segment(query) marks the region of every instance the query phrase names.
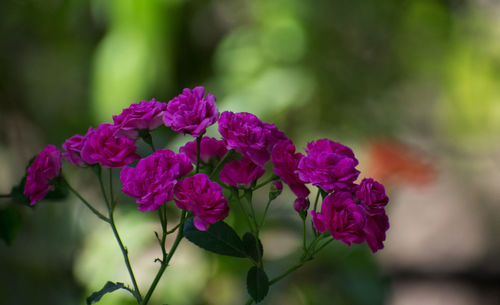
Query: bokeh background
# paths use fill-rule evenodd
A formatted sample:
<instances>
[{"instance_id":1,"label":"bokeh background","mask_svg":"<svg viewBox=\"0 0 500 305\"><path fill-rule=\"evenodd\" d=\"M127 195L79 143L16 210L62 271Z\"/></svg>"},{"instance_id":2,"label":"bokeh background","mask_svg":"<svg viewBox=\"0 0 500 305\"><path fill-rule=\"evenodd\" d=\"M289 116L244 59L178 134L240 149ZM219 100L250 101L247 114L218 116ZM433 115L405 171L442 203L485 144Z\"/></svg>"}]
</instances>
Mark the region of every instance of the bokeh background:
<instances>
[{"instance_id":1,"label":"bokeh background","mask_svg":"<svg viewBox=\"0 0 500 305\"><path fill-rule=\"evenodd\" d=\"M283 129L300 150L310 140L326 137L353 147L364 176L383 181L391 199L388 209L391 223L385 249L372 256L366 245L346 247L343 243L332 244L314 260L274 287L263 304L404 305L480 305L500 304L500 136L500 2L493 0L380 0L358 1L326 0L309 1L291 0L90 0L1 0L0 11L0 193L6 194L19 183L29 159L49 143L58 145L75 133L84 134L88 127L111 121L111 116L132 103L153 98L166 102L188 87L203 85L217 97L219 110L249 111ZM31 208L0 197L0 304L84 304L84 298L108 281L129 281L111 231L71 195L61 200L46 200ZM248 267L237 259L216 257L184 241L154 296L156 304L243 304L246 300L244 275ZM153 259L160 255L152 232L158 229L156 215L138 212L135 203L123 195L117 222L142 287L148 287L156 269ZM268 274L275 275L299 258L294 250L300 241L300 219L292 209L292 195L287 191L271 207L267 229L262 233ZM68 168L63 171L83 194L103 207L91 172ZM162 129L153 134L158 146L176 149L189 138ZM100 304L134 304L126 291L105 296Z\"/></svg>"}]
</instances>

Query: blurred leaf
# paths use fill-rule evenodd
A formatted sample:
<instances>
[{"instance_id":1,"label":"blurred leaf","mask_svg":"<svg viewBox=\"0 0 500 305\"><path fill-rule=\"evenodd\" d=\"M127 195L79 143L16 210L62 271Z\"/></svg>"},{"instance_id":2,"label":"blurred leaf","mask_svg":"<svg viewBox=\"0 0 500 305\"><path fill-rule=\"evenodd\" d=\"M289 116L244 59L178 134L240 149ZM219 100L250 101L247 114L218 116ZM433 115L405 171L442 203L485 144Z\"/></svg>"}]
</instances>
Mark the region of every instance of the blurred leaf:
<instances>
[{"instance_id":1,"label":"blurred leaf","mask_svg":"<svg viewBox=\"0 0 500 305\"><path fill-rule=\"evenodd\" d=\"M19 229L21 222L21 215L13 206L9 206L0 210L0 237L5 241L7 245L11 245Z\"/></svg>"},{"instance_id":2,"label":"blurred leaf","mask_svg":"<svg viewBox=\"0 0 500 305\"><path fill-rule=\"evenodd\" d=\"M66 185L62 179L59 178L61 177L55 177L51 182L51 183L54 187L54 189L48 193L45 199L58 200L66 198L68 195L69 191Z\"/></svg>"},{"instance_id":3,"label":"blurred leaf","mask_svg":"<svg viewBox=\"0 0 500 305\"><path fill-rule=\"evenodd\" d=\"M263 247L261 241L259 240L260 255L259 256L259 251L257 251L256 243L256 239L254 235L252 233L248 232L244 234L243 239L243 243L245 250L249 257L253 258L254 262L258 262L262 259L263 251Z\"/></svg>"},{"instance_id":4,"label":"blurred leaf","mask_svg":"<svg viewBox=\"0 0 500 305\"><path fill-rule=\"evenodd\" d=\"M228 225L225 222L221 221L211 225L206 231L199 231L194 225L192 216L185 222L184 229L184 235L189 241L204 249L218 254L237 257L247 257L247 255L242 241L234 230Z\"/></svg>"},{"instance_id":5,"label":"blurred leaf","mask_svg":"<svg viewBox=\"0 0 500 305\"><path fill-rule=\"evenodd\" d=\"M263 269L253 266L249 271L247 275L247 289L249 294L253 299L257 303L264 299L267 294L269 290L269 281L267 276Z\"/></svg>"},{"instance_id":6,"label":"blurred leaf","mask_svg":"<svg viewBox=\"0 0 500 305\"><path fill-rule=\"evenodd\" d=\"M17 203L29 206L30 201L28 197L24 195L24 189L26 181L26 176L24 176L18 185L13 187L11 191L11 198L13 203Z\"/></svg>"},{"instance_id":7,"label":"blurred leaf","mask_svg":"<svg viewBox=\"0 0 500 305\"><path fill-rule=\"evenodd\" d=\"M98 291L91 294L86 300L87 305L94 304L92 303L97 303L105 294L113 292L116 290L120 289L124 289L128 290L124 285L123 283L117 282L119 283L114 283L110 281L108 281L103 287L102 289Z\"/></svg>"}]
</instances>

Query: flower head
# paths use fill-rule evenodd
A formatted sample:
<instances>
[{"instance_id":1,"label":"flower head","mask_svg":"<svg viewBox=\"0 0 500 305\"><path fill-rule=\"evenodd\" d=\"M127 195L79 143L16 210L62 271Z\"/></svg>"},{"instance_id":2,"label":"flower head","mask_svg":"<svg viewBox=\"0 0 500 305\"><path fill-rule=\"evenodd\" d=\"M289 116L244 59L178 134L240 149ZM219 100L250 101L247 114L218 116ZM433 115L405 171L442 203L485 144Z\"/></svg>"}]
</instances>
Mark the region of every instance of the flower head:
<instances>
[{"instance_id":1,"label":"flower head","mask_svg":"<svg viewBox=\"0 0 500 305\"><path fill-rule=\"evenodd\" d=\"M332 237L349 245L351 242L359 244L365 241L365 232L366 214L362 206L356 204L353 199L352 194L347 192L336 192L325 197L322 204L321 213L317 213L316 211L311 211L314 226L317 231L321 233L329 230Z\"/></svg>"},{"instance_id":2,"label":"flower head","mask_svg":"<svg viewBox=\"0 0 500 305\"><path fill-rule=\"evenodd\" d=\"M359 175L359 171L355 169L358 162L350 148L339 143L326 139L322 139L308 143L306 151L307 155L301 159L298 165L298 174L300 179L305 182L321 187L324 191L329 192L340 190L344 190L350 187Z\"/></svg>"},{"instance_id":3,"label":"flower head","mask_svg":"<svg viewBox=\"0 0 500 305\"><path fill-rule=\"evenodd\" d=\"M211 160L214 159L216 163L221 160L224 156L226 154L227 150L223 141L210 137L202 137L200 145L200 158L202 162L206 163L210 163ZM194 165L196 163L197 153L197 145L196 140L187 143L179 149L179 152L185 154L191 161Z\"/></svg>"},{"instance_id":4,"label":"flower head","mask_svg":"<svg viewBox=\"0 0 500 305\"><path fill-rule=\"evenodd\" d=\"M122 136L134 139L138 138L139 134L138 130L144 129L148 130L152 130L163 124L163 111L167 108L167 104L155 101L155 98L150 101L141 101L138 103L131 104L128 108L125 108L120 115L113 116L114 125L117 127L115 136Z\"/></svg>"},{"instance_id":5,"label":"flower head","mask_svg":"<svg viewBox=\"0 0 500 305\"><path fill-rule=\"evenodd\" d=\"M366 225L364 230L366 238L366 242L372 251L374 253L384 247L383 242L386 238L386 232L390 227L388 218L383 209L382 211L377 214L373 215L367 217Z\"/></svg>"},{"instance_id":6,"label":"flower head","mask_svg":"<svg viewBox=\"0 0 500 305\"><path fill-rule=\"evenodd\" d=\"M80 166L84 166L85 164L81 157L81 151L83 147L85 137L77 134L69 138L62 144L62 148L66 151L61 154L67 161L75 165Z\"/></svg>"},{"instance_id":7,"label":"flower head","mask_svg":"<svg viewBox=\"0 0 500 305\"><path fill-rule=\"evenodd\" d=\"M249 188L254 181L261 177L265 173L265 169L252 162L249 158L243 158L240 160L234 160L226 164L220 172L219 175L220 180L225 183L232 186L239 187Z\"/></svg>"},{"instance_id":8,"label":"flower head","mask_svg":"<svg viewBox=\"0 0 500 305\"><path fill-rule=\"evenodd\" d=\"M173 200L174 187L178 182L180 178L188 174L193 168L191 163L185 155L181 154L176 154L172 151L167 149L158 150L149 156L140 160L135 168L131 167L124 167L121 172L120 179L123 185L122 191L126 194L137 199L136 203L139 203L139 210L144 212L157 209L166 202Z\"/></svg>"},{"instance_id":9,"label":"flower head","mask_svg":"<svg viewBox=\"0 0 500 305\"><path fill-rule=\"evenodd\" d=\"M302 197L297 197L295 201L294 202L294 209L298 212L306 211L309 208L310 204L308 198Z\"/></svg>"},{"instance_id":10,"label":"flower head","mask_svg":"<svg viewBox=\"0 0 500 305\"><path fill-rule=\"evenodd\" d=\"M296 148L292 141L288 139L279 142L275 145L272 151L272 159L274 171L284 182L288 184L290 188L297 197L302 197L304 198L308 196L310 192L303 181L299 177L297 173L298 165L303 156L301 153L295 153Z\"/></svg>"},{"instance_id":11,"label":"flower head","mask_svg":"<svg viewBox=\"0 0 500 305\"><path fill-rule=\"evenodd\" d=\"M383 213L386 205L388 204L389 200L388 196L386 195L384 186L371 178L364 178L361 182L358 189L355 194L365 208L370 214L374 214Z\"/></svg>"},{"instance_id":12,"label":"flower head","mask_svg":"<svg viewBox=\"0 0 500 305\"><path fill-rule=\"evenodd\" d=\"M275 125L260 121L258 117L250 113L243 112L237 113L226 111L221 114L219 121L219 131L223 138L228 149L233 149L247 157L253 162L262 167L269 161L273 146L280 140L287 139L283 132L277 129Z\"/></svg>"},{"instance_id":13,"label":"flower head","mask_svg":"<svg viewBox=\"0 0 500 305\"><path fill-rule=\"evenodd\" d=\"M53 145L49 145L39 153L31 164L27 171L27 176L24 191L24 195L30 198L30 204L33 205L45 197L49 191L53 190L53 185L51 185L51 180L60 175L62 164L61 159L62 153Z\"/></svg>"},{"instance_id":14,"label":"flower head","mask_svg":"<svg viewBox=\"0 0 500 305\"><path fill-rule=\"evenodd\" d=\"M205 133L207 127L214 124L217 120L219 113L215 103L215 98L211 93L204 97L205 89L204 87L197 87L193 89L184 89L182 94L169 101L167 108L164 113L163 121L166 126L171 127L174 131L185 134L190 134L194 137L198 137Z\"/></svg>"},{"instance_id":15,"label":"flower head","mask_svg":"<svg viewBox=\"0 0 500 305\"><path fill-rule=\"evenodd\" d=\"M227 217L229 211L228 200L223 196L222 187L218 184L210 180L206 174L197 174L186 178L176 185L175 190L175 201L177 206L181 209L193 211L194 217L194 224L199 230L203 231L207 230L209 226Z\"/></svg>"},{"instance_id":16,"label":"flower head","mask_svg":"<svg viewBox=\"0 0 500 305\"><path fill-rule=\"evenodd\" d=\"M81 151L81 157L86 163L93 164L100 163L102 166L112 168L120 168L135 160L141 158L136 152L137 147L134 141L128 138L115 136L116 126L108 124L102 124L95 130L90 128L83 142L85 142Z\"/></svg>"}]
</instances>

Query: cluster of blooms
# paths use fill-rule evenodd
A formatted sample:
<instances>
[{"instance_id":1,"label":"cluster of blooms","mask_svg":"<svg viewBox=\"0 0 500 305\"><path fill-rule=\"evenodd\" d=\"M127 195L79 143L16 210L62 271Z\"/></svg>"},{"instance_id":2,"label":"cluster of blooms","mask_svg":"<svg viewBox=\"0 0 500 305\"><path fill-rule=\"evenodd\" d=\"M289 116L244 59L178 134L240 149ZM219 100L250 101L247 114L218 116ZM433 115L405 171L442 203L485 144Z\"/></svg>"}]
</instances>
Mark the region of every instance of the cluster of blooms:
<instances>
[{"instance_id":1,"label":"cluster of blooms","mask_svg":"<svg viewBox=\"0 0 500 305\"><path fill-rule=\"evenodd\" d=\"M225 218L229 212L228 201L223 195L221 185L248 189L264 174L266 164L271 161L274 172L282 181L274 181L272 187L280 194L283 181L297 197L294 203L295 210L305 215L310 206L308 197L310 193L307 183L316 186L328 194L323 201L320 212L314 210L310 211L315 229L319 232L329 231L334 238L347 244L367 242L373 253L382 247L389 224L385 209L388 199L383 186L372 179L363 179L359 185L355 183L360 173L356 168L358 161L350 148L328 139L321 139L308 144L304 154L296 152L296 148L292 141L273 124L261 121L257 116L249 113L218 112L213 94L206 94L203 86L192 89L184 89L183 93L166 104L153 100L133 104L119 115L113 117L114 124L102 124L96 129L90 128L85 136L75 135L62 144L63 154L53 146L49 146L39 154L29 169L25 192L33 204L43 198L50 188L50 180L59 174L61 166L61 155L70 163L79 166L95 164L111 168L122 168L120 178L124 193L136 199L140 212L155 210L165 203L172 201L181 209L193 212L195 226L200 230L206 230L212 224ZM137 153L136 140L147 131L152 130L162 125L171 127L174 131L200 139L200 151L197 153L197 139L187 143L176 153L168 149L160 149L142 159ZM219 174L220 184L201 173L194 173L193 168L199 154L201 165L215 167L230 149L242 154L242 158L225 163ZM207 128L217 122L222 140L204 136ZM136 167L126 166L139 159Z\"/></svg>"}]
</instances>

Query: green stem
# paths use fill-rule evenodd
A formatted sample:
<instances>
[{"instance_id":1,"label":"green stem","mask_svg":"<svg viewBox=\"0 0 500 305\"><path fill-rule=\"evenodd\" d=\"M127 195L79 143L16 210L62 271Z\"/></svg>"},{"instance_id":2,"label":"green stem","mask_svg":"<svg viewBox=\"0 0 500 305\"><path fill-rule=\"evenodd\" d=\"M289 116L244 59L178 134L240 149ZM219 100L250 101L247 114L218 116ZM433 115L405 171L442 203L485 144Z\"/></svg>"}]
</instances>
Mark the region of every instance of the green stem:
<instances>
[{"instance_id":1,"label":"green stem","mask_svg":"<svg viewBox=\"0 0 500 305\"><path fill-rule=\"evenodd\" d=\"M317 205L319 200L320 192L320 191L319 188L315 199L314 205L314 209L312 210L317 211Z\"/></svg>"},{"instance_id":2,"label":"green stem","mask_svg":"<svg viewBox=\"0 0 500 305\"><path fill-rule=\"evenodd\" d=\"M133 285L136 293L136 298L139 304L142 299L139 288L136 281L130 262L128 255L128 250L124 245L121 239L115 224L112 203L114 199L112 189L112 178L110 178L110 191L111 199L110 197L111 203L108 199L105 193L102 178L100 171L98 176L99 182L106 204L108 208L109 219L109 223L111 227L116 240L119 245L125 263ZM112 174L111 169L109 174Z\"/></svg>"},{"instance_id":3,"label":"green stem","mask_svg":"<svg viewBox=\"0 0 500 305\"><path fill-rule=\"evenodd\" d=\"M260 227L262 227L264 223L266 217L270 204L273 200L268 200L268 201L265 208L263 216L261 222Z\"/></svg>"},{"instance_id":4,"label":"green stem","mask_svg":"<svg viewBox=\"0 0 500 305\"><path fill-rule=\"evenodd\" d=\"M200 151L202 136L204 135L199 135L201 136L197 137L196 142L197 151L196 152L196 171L194 172L199 173L200 157Z\"/></svg>"},{"instance_id":5,"label":"green stem","mask_svg":"<svg viewBox=\"0 0 500 305\"><path fill-rule=\"evenodd\" d=\"M145 305L147 304L159 281L168 265L168 264L176 250L179 244L183 237L183 232L182 228L185 221L187 217L187 211L183 210L180 220L179 226L180 228L177 234L177 236L169 252L167 257L161 262L161 266L147 293L142 301L141 305Z\"/></svg>"},{"instance_id":6,"label":"green stem","mask_svg":"<svg viewBox=\"0 0 500 305\"><path fill-rule=\"evenodd\" d=\"M291 267L284 272L280 275L269 281L269 285L272 285L289 275L291 273L299 268L304 265L305 261L302 261L297 264Z\"/></svg>"},{"instance_id":7,"label":"green stem","mask_svg":"<svg viewBox=\"0 0 500 305\"><path fill-rule=\"evenodd\" d=\"M246 305L250 305L254 303L252 302L254 302L252 298L249 298L245 304Z\"/></svg>"},{"instance_id":8,"label":"green stem","mask_svg":"<svg viewBox=\"0 0 500 305\"><path fill-rule=\"evenodd\" d=\"M9 198L13 196L10 194L0 194L0 198Z\"/></svg>"},{"instance_id":9,"label":"green stem","mask_svg":"<svg viewBox=\"0 0 500 305\"><path fill-rule=\"evenodd\" d=\"M232 150L228 150L226 153L216 166L212 172L209 176L210 179L213 180L214 176L218 173L224 164L225 164L232 154L233 151Z\"/></svg>"},{"instance_id":10,"label":"green stem","mask_svg":"<svg viewBox=\"0 0 500 305\"><path fill-rule=\"evenodd\" d=\"M273 175L267 179L263 182L258 184L254 187L251 189L254 191L268 184L268 183L278 179L280 178L276 175Z\"/></svg>"},{"instance_id":11,"label":"green stem","mask_svg":"<svg viewBox=\"0 0 500 305\"><path fill-rule=\"evenodd\" d=\"M303 225L303 250L306 251L307 238L306 235L306 217L302 217Z\"/></svg>"},{"instance_id":12,"label":"green stem","mask_svg":"<svg viewBox=\"0 0 500 305\"><path fill-rule=\"evenodd\" d=\"M110 219L109 219L105 216L102 214L83 198L75 189L71 187L67 181L63 178L63 180L70 191L78 197L82 203L83 202L87 208L89 208L92 213L93 213L99 218L104 221L108 223L110 223Z\"/></svg>"}]
</instances>

